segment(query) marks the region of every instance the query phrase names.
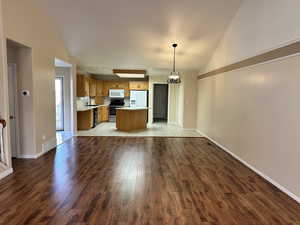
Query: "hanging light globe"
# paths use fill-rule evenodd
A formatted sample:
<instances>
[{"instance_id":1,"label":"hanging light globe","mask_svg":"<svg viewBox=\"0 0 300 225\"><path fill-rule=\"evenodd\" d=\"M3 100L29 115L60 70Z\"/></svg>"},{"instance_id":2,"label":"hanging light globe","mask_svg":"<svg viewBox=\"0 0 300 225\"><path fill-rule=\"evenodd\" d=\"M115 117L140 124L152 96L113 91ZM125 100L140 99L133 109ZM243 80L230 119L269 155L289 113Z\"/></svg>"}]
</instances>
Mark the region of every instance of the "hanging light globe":
<instances>
[{"instance_id":1,"label":"hanging light globe","mask_svg":"<svg viewBox=\"0 0 300 225\"><path fill-rule=\"evenodd\" d=\"M172 46L174 49L173 65L173 70L168 77L167 83L168 82L170 84L180 84L181 82L180 76L178 71L177 73L176 70L176 63L175 59L176 53L176 48L178 45L174 43Z\"/></svg>"}]
</instances>

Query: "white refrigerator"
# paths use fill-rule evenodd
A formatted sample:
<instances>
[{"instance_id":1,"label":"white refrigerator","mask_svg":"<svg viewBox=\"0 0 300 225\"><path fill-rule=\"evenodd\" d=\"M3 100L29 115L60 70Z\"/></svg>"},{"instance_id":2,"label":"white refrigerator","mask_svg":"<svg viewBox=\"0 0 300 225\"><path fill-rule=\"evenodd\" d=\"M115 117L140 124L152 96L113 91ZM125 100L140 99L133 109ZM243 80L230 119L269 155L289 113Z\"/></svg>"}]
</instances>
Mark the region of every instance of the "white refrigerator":
<instances>
[{"instance_id":1,"label":"white refrigerator","mask_svg":"<svg viewBox=\"0 0 300 225\"><path fill-rule=\"evenodd\" d=\"M148 105L148 91L130 91L130 107L147 107Z\"/></svg>"}]
</instances>

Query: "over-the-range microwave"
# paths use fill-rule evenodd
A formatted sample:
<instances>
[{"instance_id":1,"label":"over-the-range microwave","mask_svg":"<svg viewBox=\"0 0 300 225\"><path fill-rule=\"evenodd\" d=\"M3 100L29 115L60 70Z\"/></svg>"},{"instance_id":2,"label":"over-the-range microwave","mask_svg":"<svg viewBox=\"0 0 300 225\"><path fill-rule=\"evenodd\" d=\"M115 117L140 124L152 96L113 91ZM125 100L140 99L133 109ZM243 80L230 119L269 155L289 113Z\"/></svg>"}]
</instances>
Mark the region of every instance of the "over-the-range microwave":
<instances>
[{"instance_id":1,"label":"over-the-range microwave","mask_svg":"<svg viewBox=\"0 0 300 225\"><path fill-rule=\"evenodd\" d=\"M109 97L112 98L124 98L125 94L125 90L123 89L110 89L109 92Z\"/></svg>"}]
</instances>

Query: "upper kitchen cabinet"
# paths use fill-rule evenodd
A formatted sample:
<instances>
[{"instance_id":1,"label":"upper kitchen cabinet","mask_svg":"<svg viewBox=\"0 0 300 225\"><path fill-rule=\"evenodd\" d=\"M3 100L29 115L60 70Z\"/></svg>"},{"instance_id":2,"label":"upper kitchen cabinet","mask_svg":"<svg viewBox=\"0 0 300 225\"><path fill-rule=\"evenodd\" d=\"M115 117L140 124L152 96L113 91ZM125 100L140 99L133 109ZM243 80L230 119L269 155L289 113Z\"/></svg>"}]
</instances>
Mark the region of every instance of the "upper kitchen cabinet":
<instances>
[{"instance_id":1,"label":"upper kitchen cabinet","mask_svg":"<svg viewBox=\"0 0 300 225\"><path fill-rule=\"evenodd\" d=\"M109 90L112 89L124 89L125 91L125 96L128 97L129 97L129 82L125 81L105 81L103 84L103 96L109 96Z\"/></svg>"},{"instance_id":2,"label":"upper kitchen cabinet","mask_svg":"<svg viewBox=\"0 0 300 225\"><path fill-rule=\"evenodd\" d=\"M103 81L101 80L97 80L96 91L96 96L103 96L103 88L104 84L103 86Z\"/></svg>"},{"instance_id":3,"label":"upper kitchen cabinet","mask_svg":"<svg viewBox=\"0 0 300 225\"><path fill-rule=\"evenodd\" d=\"M94 97L96 96L97 88L97 80L90 78L89 79L89 95L90 97Z\"/></svg>"},{"instance_id":4,"label":"upper kitchen cabinet","mask_svg":"<svg viewBox=\"0 0 300 225\"><path fill-rule=\"evenodd\" d=\"M86 76L81 74L77 74L77 97L85 97L89 96L90 92L89 87L90 85L89 84L90 80L89 82L89 77Z\"/></svg>"},{"instance_id":5,"label":"upper kitchen cabinet","mask_svg":"<svg viewBox=\"0 0 300 225\"><path fill-rule=\"evenodd\" d=\"M96 91L95 104L101 105L104 104L103 91L103 81L99 80L96 80L97 84L96 87Z\"/></svg>"},{"instance_id":6,"label":"upper kitchen cabinet","mask_svg":"<svg viewBox=\"0 0 300 225\"><path fill-rule=\"evenodd\" d=\"M148 90L149 88L149 82L147 81L130 81L129 84L129 89L132 90Z\"/></svg>"}]
</instances>

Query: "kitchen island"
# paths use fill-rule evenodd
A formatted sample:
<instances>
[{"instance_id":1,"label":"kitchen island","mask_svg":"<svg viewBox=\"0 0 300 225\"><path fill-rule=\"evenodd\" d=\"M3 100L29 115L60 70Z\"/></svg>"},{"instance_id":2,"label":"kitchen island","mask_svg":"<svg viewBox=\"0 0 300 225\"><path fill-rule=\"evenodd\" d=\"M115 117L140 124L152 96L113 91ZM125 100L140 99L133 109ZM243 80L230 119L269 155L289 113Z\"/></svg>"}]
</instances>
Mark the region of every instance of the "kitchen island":
<instances>
[{"instance_id":1,"label":"kitchen island","mask_svg":"<svg viewBox=\"0 0 300 225\"><path fill-rule=\"evenodd\" d=\"M117 130L124 131L132 131L142 129L146 129L147 127L148 108L146 107L140 107L142 108L134 107L126 107L124 108L118 108L116 111L116 126Z\"/></svg>"}]
</instances>

